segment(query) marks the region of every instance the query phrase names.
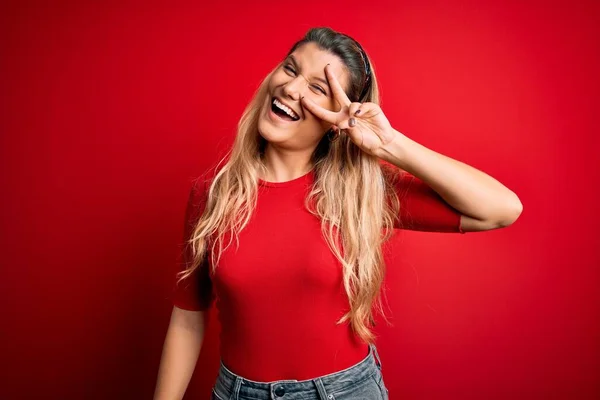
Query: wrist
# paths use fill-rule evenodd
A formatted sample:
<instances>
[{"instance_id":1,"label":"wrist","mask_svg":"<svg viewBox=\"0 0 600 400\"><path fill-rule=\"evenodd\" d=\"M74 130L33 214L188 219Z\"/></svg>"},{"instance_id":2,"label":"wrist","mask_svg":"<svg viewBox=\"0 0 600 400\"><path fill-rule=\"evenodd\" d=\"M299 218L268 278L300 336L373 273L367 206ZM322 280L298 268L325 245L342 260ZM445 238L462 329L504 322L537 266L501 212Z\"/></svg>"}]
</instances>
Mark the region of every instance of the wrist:
<instances>
[{"instance_id":1,"label":"wrist","mask_svg":"<svg viewBox=\"0 0 600 400\"><path fill-rule=\"evenodd\" d=\"M392 132L389 135L394 137L391 141L381 147L377 155L378 157L387 162L402 168L401 164L402 165L406 157L405 157L408 138L406 136L392 128Z\"/></svg>"}]
</instances>

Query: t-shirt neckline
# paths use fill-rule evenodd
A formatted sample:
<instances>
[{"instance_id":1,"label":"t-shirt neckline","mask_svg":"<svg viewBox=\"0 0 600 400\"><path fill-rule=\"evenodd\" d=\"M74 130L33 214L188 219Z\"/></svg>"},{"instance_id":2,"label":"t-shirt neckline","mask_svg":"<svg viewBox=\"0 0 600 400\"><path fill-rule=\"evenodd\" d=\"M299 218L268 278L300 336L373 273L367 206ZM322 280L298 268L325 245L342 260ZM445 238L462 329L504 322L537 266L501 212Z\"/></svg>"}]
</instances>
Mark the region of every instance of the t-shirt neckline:
<instances>
[{"instance_id":1,"label":"t-shirt neckline","mask_svg":"<svg viewBox=\"0 0 600 400\"><path fill-rule=\"evenodd\" d=\"M301 176L291 180L282 182L272 182L263 180L259 177L259 184L263 186L272 187L282 187L299 186L303 184L307 183L313 178L314 172L314 168L305 174Z\"/></svg>"}]
</instances>

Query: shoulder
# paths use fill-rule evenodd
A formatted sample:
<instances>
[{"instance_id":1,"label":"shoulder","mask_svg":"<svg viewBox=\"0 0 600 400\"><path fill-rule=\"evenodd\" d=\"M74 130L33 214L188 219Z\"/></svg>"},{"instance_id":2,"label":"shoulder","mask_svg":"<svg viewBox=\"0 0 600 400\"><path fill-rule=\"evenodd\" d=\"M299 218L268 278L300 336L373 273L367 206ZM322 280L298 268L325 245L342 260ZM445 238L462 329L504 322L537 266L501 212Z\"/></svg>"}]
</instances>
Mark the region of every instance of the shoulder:
<instances>
[{"instance_id":1,"label":"shoulder","mask_svg":"<svg viewBox=\"0 0 600 400\"><path fill-rule=\"evenodd\" d=\"M413 175L391 164L381 160L380 166L381 165L382 174L384 181L385 185L393 188L397 192L401 192L400 188L401 189L407 189L414 182L419 180Z\"/></svg>"},{"instance_id":2,"label":"shoulder","mask_svg":"<svg viewBox=\"0 0 600 400\"><path fill-rule=\"evenodd\" d=\"M209 190L218 172L214 168L210 168L205 170L202 174L191 179L190 198L196 203L201 203L206 202L209 192Z\"/></svg>"},{"instance_id":3,"label":"shoulder","mask_svg":"<svg viewBox=\"0 0 600 400\"><path fill-rule=\"evenodd\" d=\"M189 192L186 212L189 223L195 223L206 208L209 196L209 190L216 174L213 169L208 169L200 175L192 178L189 184Z\"/></svg>"},{"instance_id":4,"label":"shoulder","mask_svg":"<svg viewBox=\"0 0 600 400\"><path fill-rule=\"evenodd\" d=\"M420 179L414 175L392 164L382 161L381 164L382 174L386 182L398 187L407 188L412 185L422 185L424 182Z\"/></svg>"}]
</instances>

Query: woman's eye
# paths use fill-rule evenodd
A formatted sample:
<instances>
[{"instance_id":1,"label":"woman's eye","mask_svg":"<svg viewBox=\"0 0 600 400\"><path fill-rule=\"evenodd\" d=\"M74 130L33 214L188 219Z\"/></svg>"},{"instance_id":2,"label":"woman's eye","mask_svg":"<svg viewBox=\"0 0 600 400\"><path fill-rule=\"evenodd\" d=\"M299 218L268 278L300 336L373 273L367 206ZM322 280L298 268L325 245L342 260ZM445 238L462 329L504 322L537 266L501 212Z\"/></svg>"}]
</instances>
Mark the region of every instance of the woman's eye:
<instances>
[{"instance_id":1,"label":"woman's eye","mask_svg":"<svg viewBox=\"0 0 600 400\"><path fill-rule=\"evenodd\" d=\"M284 70L291 72L290 73L295 75L296 73L294 69L289 65L285 65L284 68ZM313 85L312 87L325 95L327 94L325 90L319 86L317 85Z\"/></svg>"}]
</instances>

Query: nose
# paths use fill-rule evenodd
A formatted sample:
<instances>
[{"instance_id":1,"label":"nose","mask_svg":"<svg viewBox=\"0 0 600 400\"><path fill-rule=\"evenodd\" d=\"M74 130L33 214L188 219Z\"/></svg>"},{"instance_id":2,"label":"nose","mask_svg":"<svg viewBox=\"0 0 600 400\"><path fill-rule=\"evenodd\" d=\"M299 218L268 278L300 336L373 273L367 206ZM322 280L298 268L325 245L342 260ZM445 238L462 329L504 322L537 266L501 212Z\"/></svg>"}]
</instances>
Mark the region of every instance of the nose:
<instances>
[{"instance_id":1,"label":"nose","mask_svg":"<svg viewBox=\"0 0 600 400\"><path fill-rule=\"evenodd\" d=\"M295 101L299 101L303 92L307 85L306 80L300 74L285 84L283 88L283 92L285 96Z\"/></svg>"}]
</instances>

